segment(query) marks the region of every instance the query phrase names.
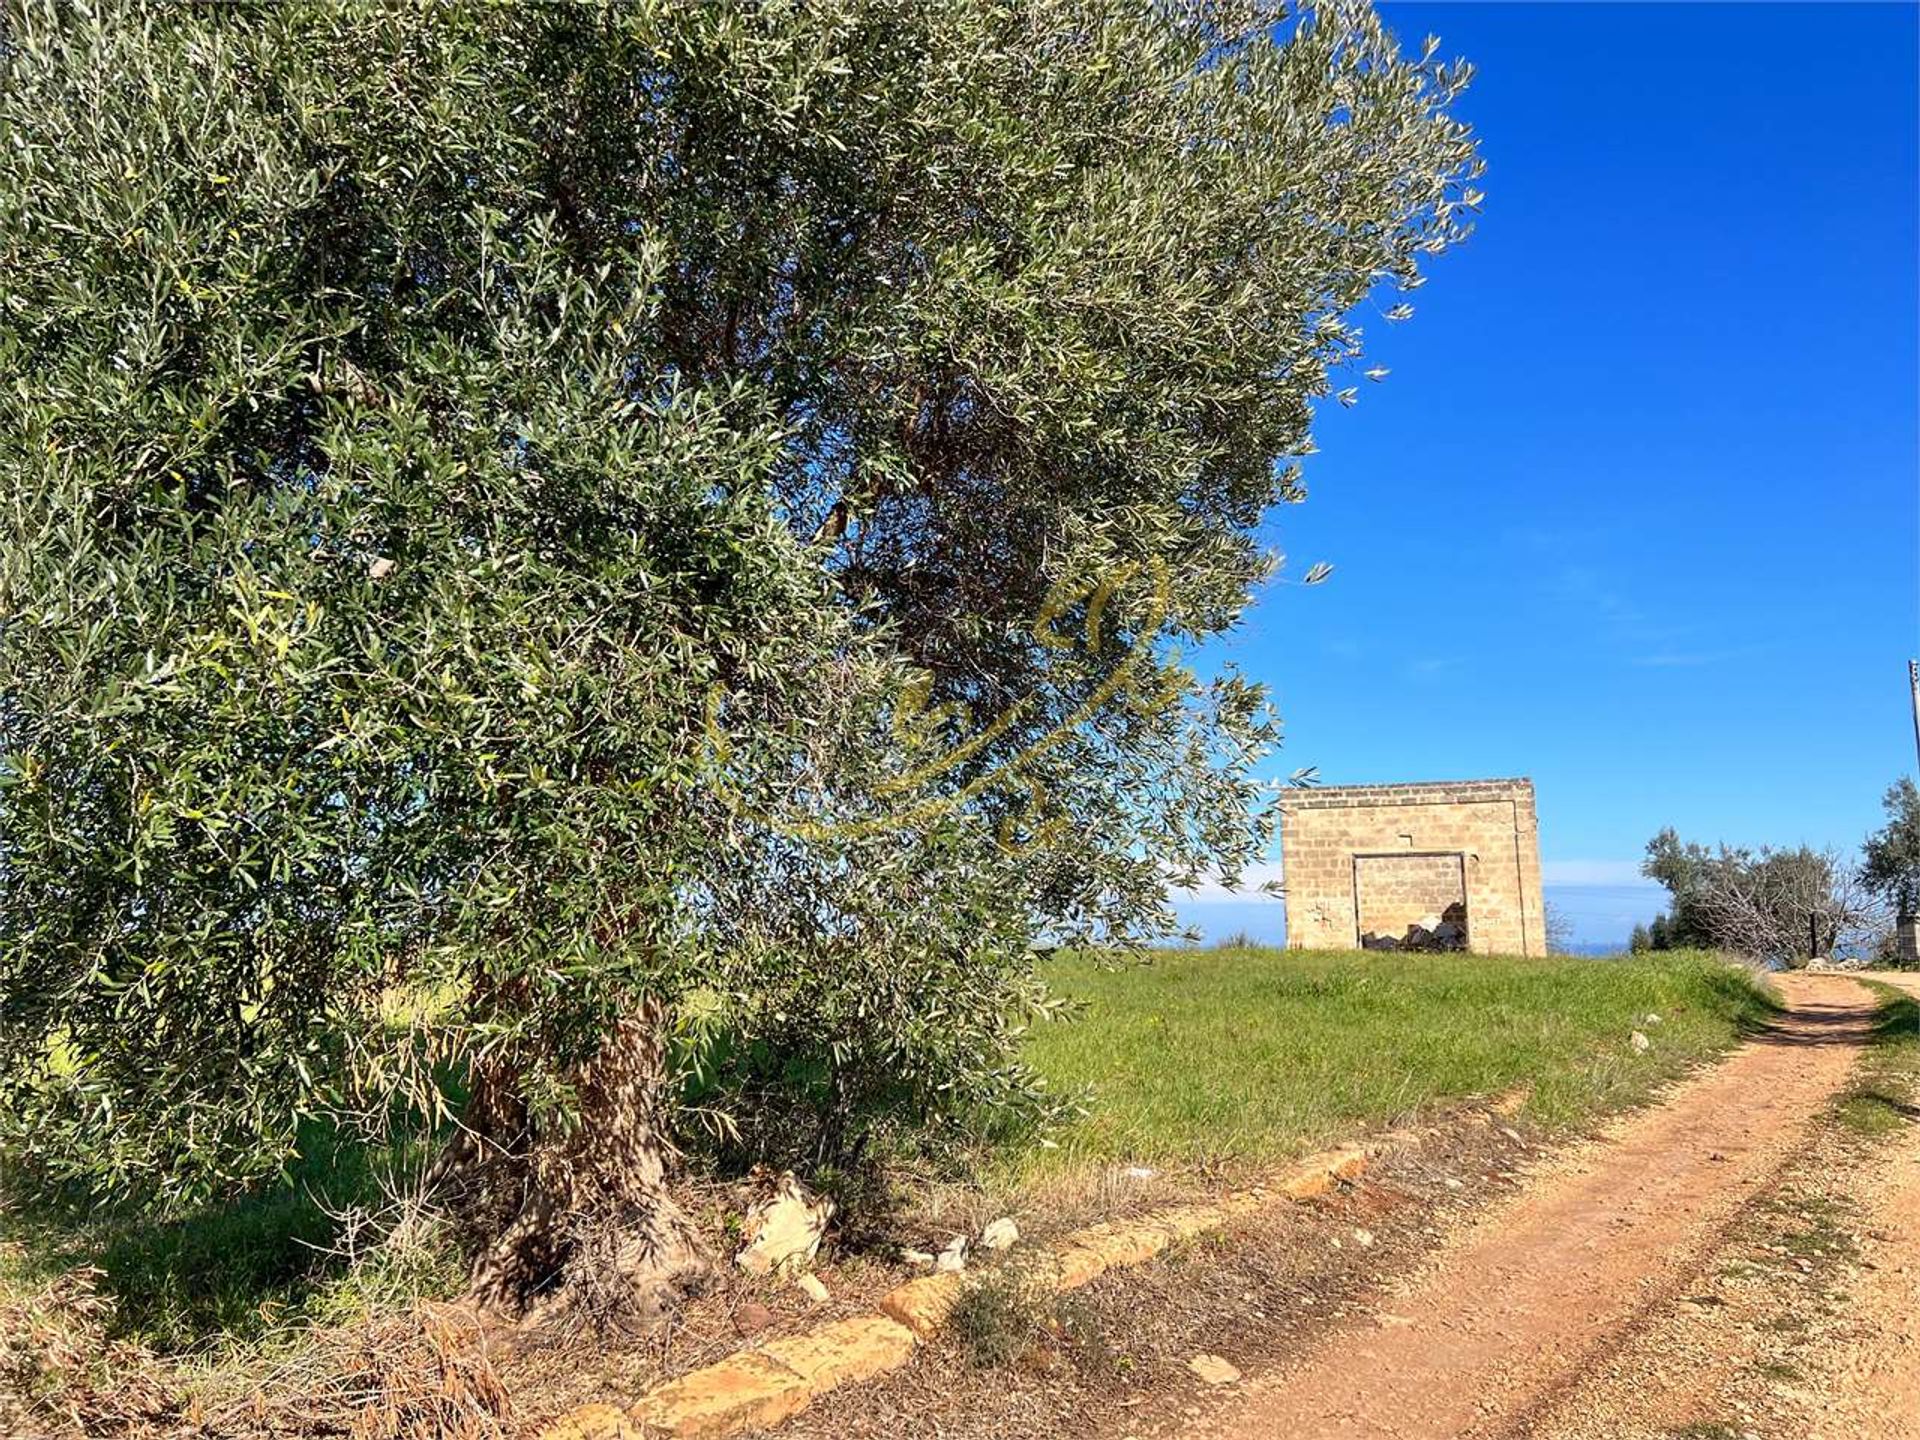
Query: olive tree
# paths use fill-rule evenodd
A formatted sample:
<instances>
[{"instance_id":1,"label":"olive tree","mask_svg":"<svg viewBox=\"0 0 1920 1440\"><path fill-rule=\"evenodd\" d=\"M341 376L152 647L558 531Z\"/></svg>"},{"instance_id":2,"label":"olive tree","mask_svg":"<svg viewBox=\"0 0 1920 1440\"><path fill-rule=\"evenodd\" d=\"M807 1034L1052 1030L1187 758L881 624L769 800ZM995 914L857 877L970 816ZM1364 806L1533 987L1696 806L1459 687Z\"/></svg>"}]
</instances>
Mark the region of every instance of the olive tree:
<instances>
[{"instance_id":1,"label":"olive tree","mask_svg":"<svg viewBox=\"0 0 1920 1440\"><path fill-rule=\"evenodd\" d=\"M584 1229L613 1234L637 1304L654 1305L700 1268L699 1242L668 1192L668 1157L704 1134L744 1152L819 1164L1047 1099L1017 1061L1020 1027L1048 1004L1028 958L1034 941L1136 945L1169 931L1168 882L1238 867L1267 843L1271 797L1255 769L1278 735L1261 689L1230 673L1199 682L1180 650L1230 626L1277 562L1257 533L1271 505L1298 497L1312 411L1360 356L1360 306L1402 317L1422 259L1458 241L1478 200L1473 138L1448 112L1466 72L1400 46L1362 5L822 2L814 4L83 6L11 0L0 37L0 1134L15 1173L164 1207L248 1187L282 1167L312 1129L445 1134L442 1170L479 1198L478 1291L509 1307L567 1281Z\"/></svg>"},{"instance_id":2,"label":"olive tree","mask_svg":"<svg viewBox=\"0 0 1920 1440\"><path fill-rule=\"evenodd\" d=\"M1920 790L1910 778L1903 777L1887 789L1882 800L1887 822L1863 843L1863 878L1866 884L1904 918L1920 911Z\"/></svg>"},{"instance_id":3,"label":"olive tree","mask_svg":"<svg viewBox=\"0 0 1920 1440\"><path fill-rule=\"evenodd\" d=\"M1795 849L1714 847L1683 841L1668 827L1650 841L1642 873L1666 886L1672 897L1672 917L1653 948L1700 946L1719 949L1791 966L1803 965L1812 955L1871 952L1887 918L1856 867L1839 853L1802 846Z\"/></svg>"}]
</instances>

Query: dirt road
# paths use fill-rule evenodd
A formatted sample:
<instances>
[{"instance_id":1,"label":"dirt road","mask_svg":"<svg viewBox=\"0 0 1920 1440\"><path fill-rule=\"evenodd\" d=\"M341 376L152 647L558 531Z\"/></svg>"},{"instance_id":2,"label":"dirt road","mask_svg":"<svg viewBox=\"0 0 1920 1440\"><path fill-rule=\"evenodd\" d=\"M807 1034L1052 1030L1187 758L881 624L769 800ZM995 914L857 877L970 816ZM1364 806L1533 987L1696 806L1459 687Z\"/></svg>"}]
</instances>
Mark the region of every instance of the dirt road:
<instances>
[{"instance_id":1,"label":"dirt road","mask_svg":"<svg viewBox=\"0 0 1920 1440\"><path fill-rule=\"evenodd\" d=\"M1813 1125L1843 1086L1867 1039L1874 1009L1872 993L1846 977L1782 976L1783 1022L1660 1104L1550 1164L1517 1195L1439 1251L1402 1295L1382 1297L1376 1328L1334 1333L1300 1362L1250 1382L1183 1433L1191 1440L1452 1440L1455 1436L1625 1440L1628 1436L1813 1434L1918 1437L1915 1316L1920 1268L1920 1146L1910 1135L1842 1200L1784 1188L1805 1166ZM1768 1326L1805 1325L1804 1352L1845 1373L1804 1374L1776 1354ZM1763 1362L1779 1371L1768 1394L1749 1401L1729 1388L1739 1348L1749 1383ZM1747 1230L1776 1212L1789 1224L1778 1244ZM1786 1322L1762 1309L1784 1286L1799 1308ZM1850 1267L1855 1284L1828 1289L1824 1281ZM1775 1428L1788 1410L1802 1417L1793 1431ZM1734 1283L1751 1271L1760 1276L1747 1290Z\"/></svg>"},{"instance_id":2,"label":"dirt road","mask_svg":"<svg viewBox=\"0 0 1920 1440\"><path fill-rule=\"evenodd\" d=\"M1866 1232L1872 1243L1862 1281L1850 1294L1848 1308L1852 1341L1831 1367L1827 1390L1834 1403L1829 1431L1834 1435L1882 1436L1902 1440L1920 1437L1920 1126L1909 1126L1901 1143L1871 1177L1863 1195ZM1920 998L1920 977L1890 975L1882 977Z\"/></svg>"}]
</instances>

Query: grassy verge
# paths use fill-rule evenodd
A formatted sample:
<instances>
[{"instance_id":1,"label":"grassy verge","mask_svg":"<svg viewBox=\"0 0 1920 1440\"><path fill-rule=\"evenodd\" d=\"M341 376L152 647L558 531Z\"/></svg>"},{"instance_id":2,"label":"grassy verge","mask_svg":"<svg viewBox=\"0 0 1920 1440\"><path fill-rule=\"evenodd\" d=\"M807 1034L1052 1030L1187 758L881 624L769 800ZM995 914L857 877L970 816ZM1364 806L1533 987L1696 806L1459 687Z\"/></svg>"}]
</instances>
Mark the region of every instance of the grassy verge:
<instances>
[{"instance_id":1,"label":"grassy verge","mask_svg":"<svg viewBox=\"0 0 1920 1440\"><path fill-rule=\"evenodd\" d=\"M279 1385L274 1402L314 1416L316 1432L353 1419L361 1394L418 1410L409 1375L445 1375L445 1348L426 1323L407 1319L417 1298L457 1293L463 1276L458 1247L408 1184L419 1165L407 1147L377 1150L316 1144L280 1185L231 1202L171 1218L39 1201L28 1207L0 1193L0 1433L137 1437L174 1433L178 1417L228 1417L245 1410L268 1433L263 1385Z\"/></svg>"},{"instance_id":2,"label":"grassy verge","mask_svg":"<svg viewBox=\"0 0 1920 1440\"><path fill-rule=\"evenodd\" d=\"M281 1184L253 1195L176 1217L158 1218L133 1211L39 1204L0 1206L0 1297L26 1295L78 1271L105 1306L107 1337L170 1352L192 1352L261 1342L290 1327L354 1318L390 1299L456 1289L460 1278L458 1255L429 1226L407 1192L418 1159L401 1148L381 1151L317 1144Z\"/></svg>"},{"instance_id":3,"label":"grassy verge","mask_svg":"<svg viewBox=\"0 0 1920 1440\"><path fill-rule=\"evenodd\" d=\"M1880 1000L1873 1039L1861 1061L1853 1083L1836 1107L1837 1118L1848 1130L1866 1137L1889 1135L1920 1115L1920 1001L1905 991L1882 983L1868 982Z\"/></svg>"},{"instance_id":4,"label":"grassy verge","mask_svg":"<svg viewBox=\"0 0 1920 1440\"><path fill-rule=\"evenodd\" d=\"M1704 956L1678 955L1613 961L1301 952L1238 948L1160 953L1150 964L1115 971L1078 956L1061 960L1050 979L1085 1008L1076 1022L1042 1026L1033 1037L1030 1057L1054 1087L1088 1094L1089 1115L1027 1166L1043 1172L1116 1161L1168 1164L1277 1158L1459 1097L1528 1088L1528 1118L1551 1130L1640 1099L1683 1068L1721 1052L1772 1014L1773 1002L1748 976ZM1637 1028L1652 1042L1644 1054L1628 1043Z\"/></svg>"}]
</instances>

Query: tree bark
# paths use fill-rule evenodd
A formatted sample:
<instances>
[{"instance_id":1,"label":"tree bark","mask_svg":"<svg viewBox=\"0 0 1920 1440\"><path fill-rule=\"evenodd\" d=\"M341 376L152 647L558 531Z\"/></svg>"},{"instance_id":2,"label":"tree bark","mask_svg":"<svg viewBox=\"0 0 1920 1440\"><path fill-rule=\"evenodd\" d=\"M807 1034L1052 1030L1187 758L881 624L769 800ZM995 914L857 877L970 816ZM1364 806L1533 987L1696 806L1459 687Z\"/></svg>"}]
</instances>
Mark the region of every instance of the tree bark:
<instances>
[{"instance_id":1,"label":"tree bark","mask_svg":"<svg viewBox=\"0 0 1920 1440\"><path fill-rule=\"evenodd\" d=\"M478 1179L477 1198L495 1236L475 1260L471 1286L478 1302L511 1314L558 1309L581 1310L598 1322L645 1323L659 1317L707 1276L711 1266L695 1227L670 1194L667 1182L672 1150L662 1121L666 1070L662 1045L665 1011L652 1003L619 1021L575 1078L577 1122L563 1132L541 1131L532 1124L514 1076L496 1069L476 1074L460 1137L450 1158L450 1168Z\"/></svg>"}]
</instances>

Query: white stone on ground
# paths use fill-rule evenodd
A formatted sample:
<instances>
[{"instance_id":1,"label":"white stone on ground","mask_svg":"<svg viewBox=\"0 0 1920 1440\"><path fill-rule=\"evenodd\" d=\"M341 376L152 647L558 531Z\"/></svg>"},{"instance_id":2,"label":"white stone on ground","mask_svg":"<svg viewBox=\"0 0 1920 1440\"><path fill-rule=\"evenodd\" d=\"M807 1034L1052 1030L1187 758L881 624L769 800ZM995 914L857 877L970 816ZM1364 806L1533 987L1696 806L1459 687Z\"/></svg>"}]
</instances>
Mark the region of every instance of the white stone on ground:
<instances>
[{"instance_id":1,"label":"white stone on ground","mask_svg":"<svg viewBox=\"0 0 1920 1440\"><path fill-rule=\"evenodd\" d=\"M744 1230L749 1240L737 1257L737 1263L747 1272L758 1275L804 1269L816 1254L834 1207L829 1199L812 1200L790 1172L781 1176L769 1196L749 1209Z\"/></svg>"},{"instance_id":2,"label":"white stone on ground","mask_svg":"<svg viewBox=\"0 0 1920 1440\"><path fill-rule=\"evenodd\" d=\"M999 1251L1008 1249L1019 1239L1019 1233L1015 1223L1010 1217L1002 1217L987 1224L981 1233L980 1243L983 1248Z\"/></svg>"},{"instance_id":3,"label":"white stone on ground","mask_svg":"<svg viewBox=\"0 0 1920 1440\"><path fill-rule=\"evenodd\" d=\"M1198 1354L1188 1361L1188 1367L1199 1379L1210 1385L1232 1384L1241 1378L1241 1372L1224 1358L1213 1354Z\"/></svg>"}]
</instances>

